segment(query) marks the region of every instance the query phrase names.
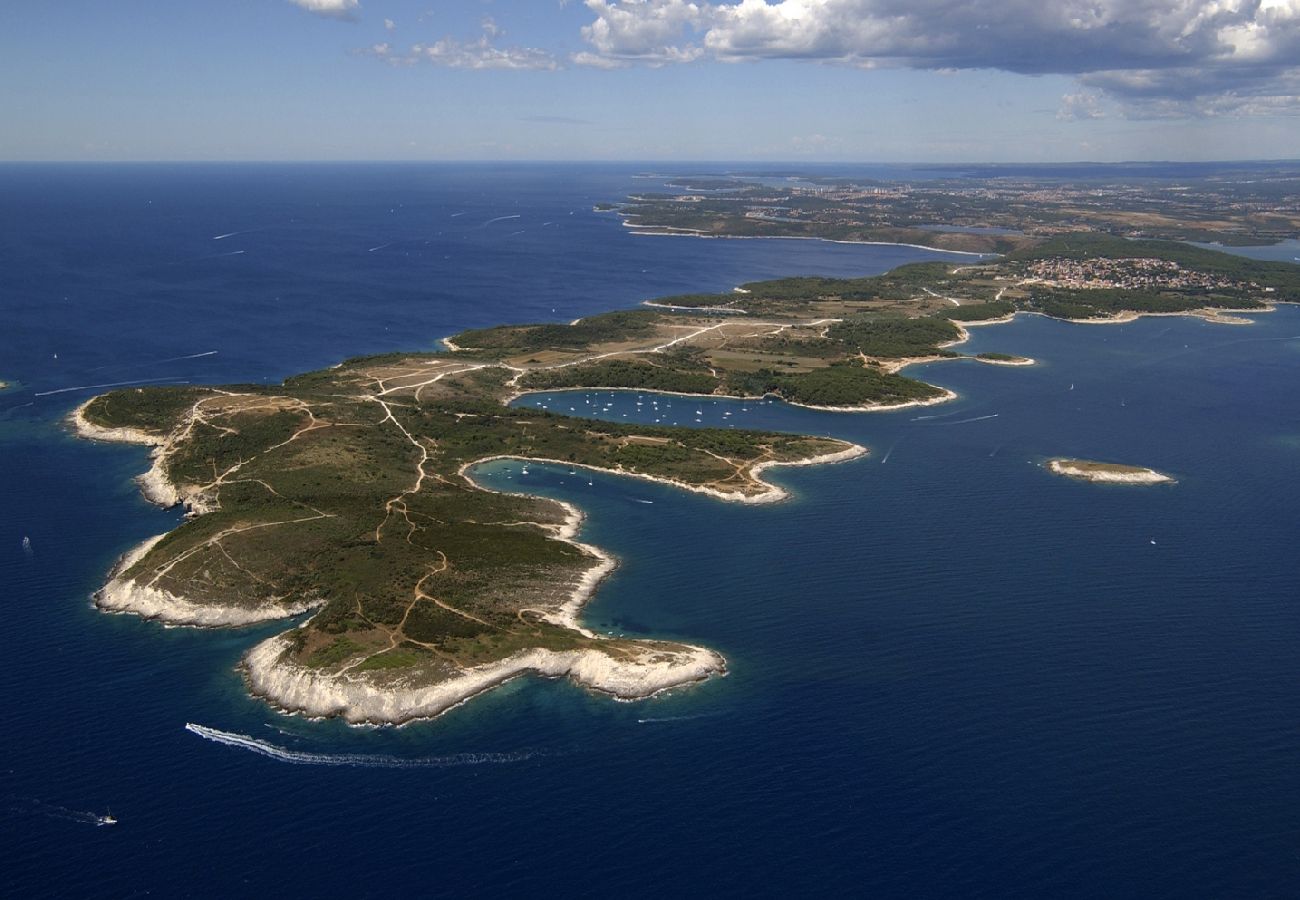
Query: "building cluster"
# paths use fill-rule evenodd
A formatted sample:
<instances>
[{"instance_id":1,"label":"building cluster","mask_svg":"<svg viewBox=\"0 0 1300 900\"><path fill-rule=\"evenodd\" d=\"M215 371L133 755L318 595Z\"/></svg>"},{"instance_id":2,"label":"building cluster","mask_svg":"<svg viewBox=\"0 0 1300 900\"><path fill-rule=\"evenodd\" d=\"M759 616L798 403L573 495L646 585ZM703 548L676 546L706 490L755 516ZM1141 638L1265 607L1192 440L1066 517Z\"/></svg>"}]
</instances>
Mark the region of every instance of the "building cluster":
<instances>
[{"instance_id":1,"label":"building cluster","mask_svg":"<svg viewBox=\"0 0 1300 900\"><path fill-rule=\"evenodd\" d=\"M1173 261L1153 258L1117 259L1110 258L1078 259L1055 258L1032 262L1026 268L1026 280L1046 286L1074 289L1096 289L1115 288L1133 290L1232 290L1249 287L1226 277L1183 268Z\"/></svg>"}]
</instances>

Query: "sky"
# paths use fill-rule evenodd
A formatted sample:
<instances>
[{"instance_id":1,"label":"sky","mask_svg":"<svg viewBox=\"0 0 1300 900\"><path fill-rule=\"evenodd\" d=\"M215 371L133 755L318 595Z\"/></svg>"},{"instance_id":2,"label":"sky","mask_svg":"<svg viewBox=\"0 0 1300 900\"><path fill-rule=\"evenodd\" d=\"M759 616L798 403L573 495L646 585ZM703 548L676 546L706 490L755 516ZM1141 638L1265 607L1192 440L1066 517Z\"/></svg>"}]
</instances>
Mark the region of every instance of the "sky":
<instances>
[{"instance_id":1,"label":"sky","mask_svg":"<svg viewBox=\"0 0 1300 900\"><path fill-rule=\"evenodd\" d=\"M458 160L923 162L1292 159L1300 157L1300 0L566 0L8 0L0 9L0 161L209 160Z\"/></svg>"}]
</instances>

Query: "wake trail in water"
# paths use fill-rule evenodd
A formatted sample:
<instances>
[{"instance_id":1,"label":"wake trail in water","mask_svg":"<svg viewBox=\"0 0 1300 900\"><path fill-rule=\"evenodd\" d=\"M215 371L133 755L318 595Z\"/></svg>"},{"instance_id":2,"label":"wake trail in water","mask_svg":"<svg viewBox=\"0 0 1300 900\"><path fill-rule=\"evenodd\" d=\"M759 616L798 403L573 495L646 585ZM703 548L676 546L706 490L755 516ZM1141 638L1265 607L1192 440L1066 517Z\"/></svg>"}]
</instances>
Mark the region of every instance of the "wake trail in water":
<instances>
[{"instance_id":1,"label":"wake trail in water","mask_svg":"<svg viewBox=\"0 0 1300 900\"><path fill-rule=\"evenodd\" d=\"M125 366L99 366L87 371L94 372L105 370L127 371L140 368L180 361L202 358L217 355L219 351L213 350L198 353L156 360Z\"/></svg>"},{"instance_id":2,"label":"wake trail in water","mask_svg":"<svg viewBox=\"0 0 1300 900\"><path fill-rule=\"evenodd\" d=\"M225 233L220 235L214 236L211 240L223 240L235 236L246 233L247 232L237 231L235 232Z\"/></svg>"},{"instance_id":3,"label":"wake trail in water","mask_svg":"<svg viewBox=\"0 0 1300 900\"><path fill-rule=\"evenodd\" d=\"M941 425L950 426L971 423L996 418L1000 415L998 413L970 418L964 419L953 422L949 422L937 423Z\"/></svg>"},{"instance_id":4,"label":"wake trail in water","mask_svg":"<svg viewBox=\"0 0 1300 900\"><path fill-rule=\"evenodd\" d=\"M377 754L331 754L290 750L246 735L227 732L194 723L186 723L185 730L215 743L247 750L272 759L295 765L341 766L365 768L447 768L474 765L521 762L541 755L538 751L521 751L509 753L461 753L435 757L406 758Z\"/></svg>"},{"instance_id":5,"label":"wake trail in water","mask_svg":"<svg viewBox=\"0 0 1300 900\"><path fill-rule=\"evenodd\" d=\"M372 253L386 248L392 246L394 242L390 242L388 243L382 244L368 249L367 253L368 252Z\"/></svg>"},{"instance_id":6,"label":"wake trail in water","mask_svg":"<svg viewBox=\"0 0 1300 900\"><path fill-rule=\"evenodd\" d=\"M97 826L111 824L105 817L93 812L76 810L44 802L38 799L31 798L24 801L18 806L10 806L11 810L18 812L24 812L50 818Z\"/></svg>"},{"instance_id":7,"label":"wake trail in water","mask_svg":"<svg viewBox=\"0 0 1300 900\"><path fill-rule=\"evenodd\" d=\"M638 724L654 724L669 723L702 719L716 717L721 713L702 713L685 715L641 718L636 719Z\"/></svg>"},{"instance_id":8,"label":"wake trail in water","mask_svg":"<svg viewBox=\"0 0 1300 900\"><path fill-rule=\"evenodd\" d=\"M165 379L160 381L153 379L139 379L112 383L77 386L69 387L34 393L35 398L77 391L151 383L158 384L183 382L183 379Z\"/></svg>"},{"instance_id":9,"label":"wake trail in water","mask_svg":"<svg viewBox=\"0 0 1300 900\"><path fill-rule=\"evenodd\" d=\"M507 220L523 218L521 214L514 214L510 215L506 215L493 218L483 223L479 228L484 228L494 223Z\"/></svg>"},{"instance_id":10,"label":"wake trail in water","mask_svg":"<svg viewBox=\"0 0 1300 900\"><path fill-rule=\"evenodd\" d=\"M909 421L924 421L948 418L962 413L959 411L940 414L931 414L914 417Z\"/></svg>"}]
</instances>

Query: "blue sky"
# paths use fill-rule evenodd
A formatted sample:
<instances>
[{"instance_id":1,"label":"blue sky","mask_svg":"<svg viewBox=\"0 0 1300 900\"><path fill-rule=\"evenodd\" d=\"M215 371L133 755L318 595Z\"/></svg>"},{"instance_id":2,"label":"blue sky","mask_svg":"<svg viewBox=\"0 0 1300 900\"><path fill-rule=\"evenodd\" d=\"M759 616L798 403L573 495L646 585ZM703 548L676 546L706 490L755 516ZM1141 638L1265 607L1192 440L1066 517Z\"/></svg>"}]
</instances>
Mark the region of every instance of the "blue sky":
<instances>
[{"instance_id":1,"label":"blue sky","mask_svg":"<svg viewBox=\"0 0 1300 900\"><path fill-rule=\"evenodd\" d=\"M60 0L48 3L9 2L0 9L0 160L693 160L938 161L1292 158L1300 156L1300 0L1216 0L1206 3L1118 0L624 0Z\"/></svg>"}]
</instances>

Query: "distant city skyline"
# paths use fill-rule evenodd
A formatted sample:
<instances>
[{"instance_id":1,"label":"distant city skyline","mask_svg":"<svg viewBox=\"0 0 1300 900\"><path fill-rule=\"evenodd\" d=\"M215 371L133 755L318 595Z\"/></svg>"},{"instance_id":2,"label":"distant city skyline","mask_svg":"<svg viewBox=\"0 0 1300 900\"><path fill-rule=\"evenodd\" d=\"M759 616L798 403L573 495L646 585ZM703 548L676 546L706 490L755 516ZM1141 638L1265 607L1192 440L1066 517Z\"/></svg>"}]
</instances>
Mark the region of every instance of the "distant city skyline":
<instances>
[{"instance_id":1,"label":"distant city skyline","mask_svg":"<svg viewBox=\"0 0 1300 900\"><path fill-rule=\"evenodd\" d=\"M55 4L10 4L0 12L1 161L215 160L411 160L912 162L1294 159L1300 150L1300 0L1227 0L1199 3L1044 0L990 4L966 0L698 0L224 0L139 0L129 6L72 0Z\"/></svg>"}]
</instances>

